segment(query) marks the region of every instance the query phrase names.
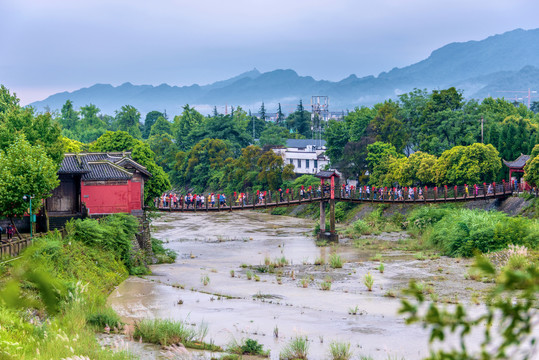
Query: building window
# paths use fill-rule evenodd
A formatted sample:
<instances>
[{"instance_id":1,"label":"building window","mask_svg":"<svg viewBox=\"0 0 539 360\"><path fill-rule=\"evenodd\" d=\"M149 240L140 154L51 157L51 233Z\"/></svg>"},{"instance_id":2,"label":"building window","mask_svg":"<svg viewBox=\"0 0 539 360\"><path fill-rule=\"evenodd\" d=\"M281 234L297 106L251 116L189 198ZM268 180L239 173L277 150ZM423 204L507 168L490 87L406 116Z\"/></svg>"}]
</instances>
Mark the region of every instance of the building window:
<instances>
[{"instance_id":1,"label":"building window","mask_svg":"<svg viewBox=\"0 0 539 360\"><path fill-rule=\"evenodd\" d=\"M293 165L293 159L289 159L289 163Z\"/></svg>"},{"instance_id":2,"label":"building window","mask_svg":"<svg viewBox=\"0 0 539 360\"><path fill-rule=\"evenodd\" d=\"M314 168L317 169L318 169L318 160L314 160Z\"/></svg>"},{"instance_id":3,"label":"building window","mask_svg":"<svg viewBox=\"0 0 539 360\"><path fill-rule=\"evenodd\" d=\"M308 169L310 164L308 163L310 163L309 159L306 159L306 168Z\"/></svg>"},{"instance_id":4,"label":"building window","mask_svg":"<svg viewBox=\"0 0 539 360\"><path fill-rule=\"evenodd\" d=\"M301 168L301 159L298 159L298 168Z\"/></svg>"}]
</instances>

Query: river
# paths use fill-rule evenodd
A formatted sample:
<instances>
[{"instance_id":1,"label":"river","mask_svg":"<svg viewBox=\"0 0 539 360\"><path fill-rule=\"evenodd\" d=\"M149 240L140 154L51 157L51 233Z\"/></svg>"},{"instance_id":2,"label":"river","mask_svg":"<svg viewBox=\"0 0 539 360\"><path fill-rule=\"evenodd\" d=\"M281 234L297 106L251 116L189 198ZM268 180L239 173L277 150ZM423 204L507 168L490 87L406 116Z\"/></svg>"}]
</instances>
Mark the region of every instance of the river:
<instances>
[{"instance_id":1,"label":"river","mask_svg":"<svg viewBox=\"0 0 539 360\"><path fill-rule=\"evenodd\" d=\"M230 341L250 338L255 339L271 351L271 359L277 359L281 349L294 336L307 336L310 344L309 359L326 359L330 341L349 342L355 355L369 356L375 359L417 359L427 354L428 332L419 325L406 325L402 316L396 315L401 301L385 295L394 284L406 282L412 276L428 276L429 269L410 266L418 261L410 260L387 261L384 274L376 270L377 263L368 260L368 255L352 246L317 247L311 235L314 223L308 220L249 211L229 213L193 214L166 213L153 221L152 236L167 242L165 246L179 253L175 263L151 266L152 276L131 277L119 286L109 297L109 303L128 324L145 317L183 320L194 324L205 323L209 330L205 340L225 347ZM274 259L284 256L291 264L282 268L282 276L279 280L275 274L257 273L261 281L249 280L245 277L248 270L240 265L263 265L266 258ZM342 269L312 265L317 257L328 258L331 251L338 251L346 261ZM362 281L367 272L371 272L375 279L373 291L368 291ZM321 290L319 285L329 275L333 281L330 292ZM300 286L301 279L309 277L307 288ZM205 286L202 280L207 277L210 282ZM350 314L352 308L358 311L356 315Z\"/></svg>"}]
</instances>

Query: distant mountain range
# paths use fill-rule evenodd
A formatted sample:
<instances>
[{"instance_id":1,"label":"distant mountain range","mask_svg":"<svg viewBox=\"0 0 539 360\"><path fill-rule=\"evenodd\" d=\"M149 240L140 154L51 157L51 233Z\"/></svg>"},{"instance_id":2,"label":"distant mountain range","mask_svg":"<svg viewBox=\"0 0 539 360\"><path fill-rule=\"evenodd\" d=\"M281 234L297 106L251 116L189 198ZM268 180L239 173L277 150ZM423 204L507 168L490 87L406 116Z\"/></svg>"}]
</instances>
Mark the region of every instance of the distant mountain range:
<instances>
[{"instance_id":1,"label":"distant mountain range","mask_svg":"<svg viewBox=\"0 0 539 360\"><path fill-rule=\"evenodd\" d=\"M90 103L97 105L103 113L112 114L126 104L133 105L143 114L153 110L166 111L170 114L179 114L184 104L189 104L204 113L209 113L215 105L221 110L226 105L239 106L257 112L263 101L268 112L276 111L277 103L296 104L301 98L308 109L312 95L328 95L330 100L330 111L352 109L357 106L370 105L412 90L416 88L441 89L453 86L463 90L466 97L481 99L488 96L514 98L516 93L521 97L526 94L508 92L516 90L539 89L539 29L529 30L518 29L477 41L470 41L462 43L452 43L434 51L426 60L401 68L396 68L378 75L359 78L353 75L336 82L314 79L309 76L300 76L293 70L278 70L262 73L255 69L226 80L203 86L195 85L181 87L162 84L158 86L123 84L117 87L107 84L98 84L71 92L56 93L43 100L29 104L40 110L45 108L60 109L69 98L77 108ZM292 110L291 105L283 106L284 111Z\"/></svg>"}]
</instances>

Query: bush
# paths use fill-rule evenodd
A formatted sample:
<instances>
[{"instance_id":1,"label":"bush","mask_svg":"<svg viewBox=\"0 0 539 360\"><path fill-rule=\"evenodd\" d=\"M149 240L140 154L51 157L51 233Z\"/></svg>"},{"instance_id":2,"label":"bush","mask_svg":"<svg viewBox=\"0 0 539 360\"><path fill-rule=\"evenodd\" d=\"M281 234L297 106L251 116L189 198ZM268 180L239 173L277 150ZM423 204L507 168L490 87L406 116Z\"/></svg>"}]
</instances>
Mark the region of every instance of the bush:
<instances>
[{"instance_id":1,"label":"bush","mask_svg":"<svg viewBox=\"0 0 539 360\"><path fill-rule=\"evenodd\" d=\"M88 246L100 248L104 250L110 251L125 264L129 271L134 274L141 271L132 272L133 268L146 265L136 264L132 264L132 242L138 230L139 224L138 220L134 216L126 214L113 214L100 219L100 221L93 219L84 219L70 220L66 225L66 230L69 238L83 243Z\"/></svg>"},{"instance_id":2,"label":"bush","mask_svg":"<svg viewBox=\"0 0 539 360\"><path fill-rule=\"evenodd\" d=\"M445 216L450 213L450 208L439 207L435 206L420 206L420 207L412 211L408 217L408 226L418 228L416 229L422 230L437 223Z\"/></svg>"},{"instance_id":3,"label":"bush","mask_svg":"<svg viewBox=\"0 0 539 360\"><path fill-rule=\"evenodd\" d=\"M530 248L536 248L538 244L539 230L535 221L519 217L512 218L501 212L489 212L481 210L472 210L462 209L451 212L443 217L428 235L428 239L431 243L440 248L444 255L456 257L472 257L475 251L479 251L483 253L505 249L509 244L524 245Z\"/></svg>"},{"instance_id":4,"label":"bush","mask_svg":"<svg viewBox=\"0 0 539 360\"><path fill-rule=\"evenodd\" d=\"M361 219L359 219L353 223L353 227L354 231L360 234L369 234L370 232L370 228L368 224L363 220Z\"/></svg>"}]
</instances>

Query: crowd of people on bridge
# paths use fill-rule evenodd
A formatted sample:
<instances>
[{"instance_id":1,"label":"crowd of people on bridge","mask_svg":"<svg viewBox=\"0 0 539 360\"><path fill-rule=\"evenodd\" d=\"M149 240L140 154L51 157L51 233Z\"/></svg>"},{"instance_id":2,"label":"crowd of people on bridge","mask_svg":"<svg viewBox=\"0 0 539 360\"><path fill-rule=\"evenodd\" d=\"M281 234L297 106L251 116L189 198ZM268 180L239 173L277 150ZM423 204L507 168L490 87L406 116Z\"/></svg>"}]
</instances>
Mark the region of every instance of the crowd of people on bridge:
<instances>
[{"instance_id":1,"label":"crowd of people on bridge","mask_svg":"<svg viewBox=\"0 0 539 360\"><path fill-rule=\"evenodd\" d=\"M154 204L156 208L183 209L197 209L221 207L263 204L274 202L282 202L297 199L304 200L331 196L331 187L329 183L319 184L315 190L312 186L301 186L296 189L288 188L284 189L280 188L275 192L258 190L250 195L243 192L234 192L229 200L224 193L195 194L190 192L184 195L177 192L168 192L155 199ZM389 201L424 201L429 193L432 198L462 197L460 198L476 197L483 194L491 195L496 193L496 183L470 185L449 187L446 185L442 187L401 186L397 185L388 187L370 185L356 186L348 184L343 184L334 188L332 193L339 198L352 198L362 200ZM513 190L514 184L506 184L504 180L502 184L498 185L498 191Z\"/></svg>"}]
</instances>

